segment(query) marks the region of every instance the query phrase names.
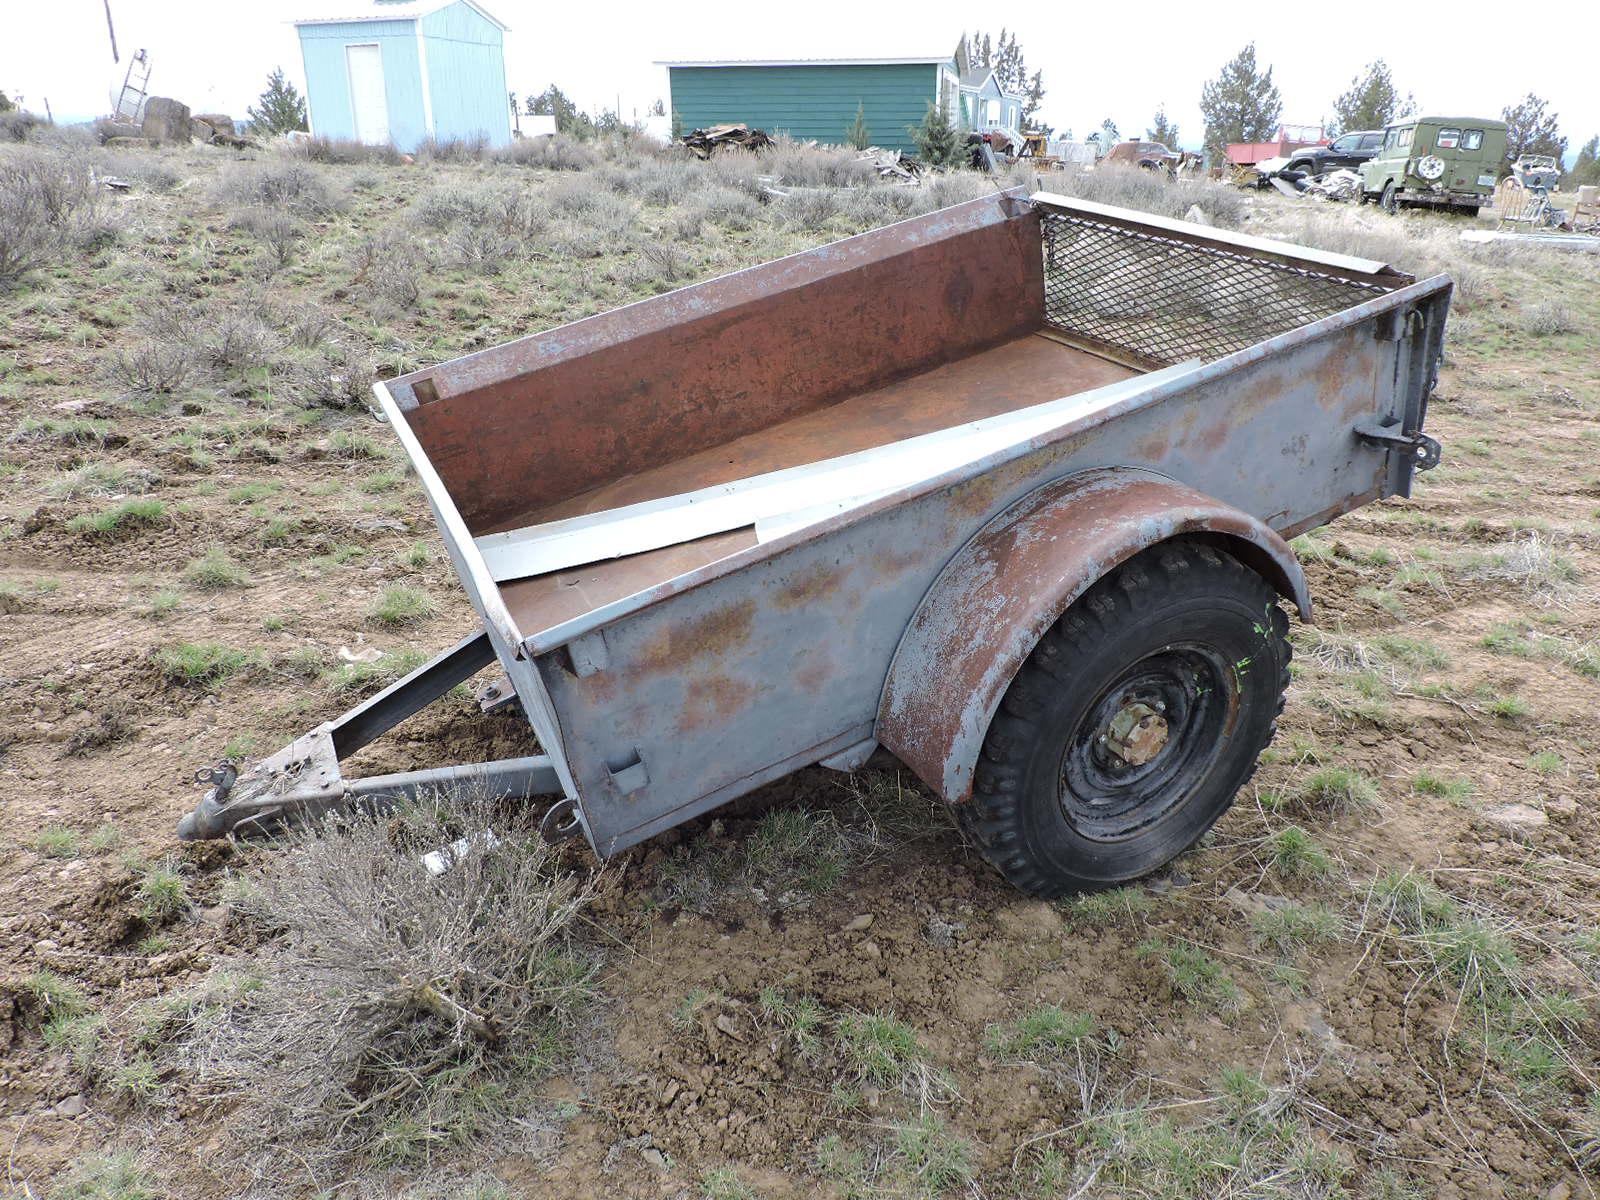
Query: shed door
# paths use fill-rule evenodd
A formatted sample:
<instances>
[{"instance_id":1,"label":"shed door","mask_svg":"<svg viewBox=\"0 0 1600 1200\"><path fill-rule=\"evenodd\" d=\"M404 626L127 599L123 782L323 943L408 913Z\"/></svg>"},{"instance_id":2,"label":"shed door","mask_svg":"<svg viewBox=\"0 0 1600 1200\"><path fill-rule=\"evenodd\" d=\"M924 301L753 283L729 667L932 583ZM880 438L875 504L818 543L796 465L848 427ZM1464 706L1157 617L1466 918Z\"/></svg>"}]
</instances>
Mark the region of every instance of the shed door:
<instances>
[{"instance_id":1,"label":"shed door","mask_svg":"<svg viewBox=\"0 0 1600 1200\"><path fill-rule=\"evenodd\" d=\"M387 144L390 140L385 89L380 48L376 44L347 46L346 51L352 109L356 139L367 144Z\"/></svg>"}]
</instances>

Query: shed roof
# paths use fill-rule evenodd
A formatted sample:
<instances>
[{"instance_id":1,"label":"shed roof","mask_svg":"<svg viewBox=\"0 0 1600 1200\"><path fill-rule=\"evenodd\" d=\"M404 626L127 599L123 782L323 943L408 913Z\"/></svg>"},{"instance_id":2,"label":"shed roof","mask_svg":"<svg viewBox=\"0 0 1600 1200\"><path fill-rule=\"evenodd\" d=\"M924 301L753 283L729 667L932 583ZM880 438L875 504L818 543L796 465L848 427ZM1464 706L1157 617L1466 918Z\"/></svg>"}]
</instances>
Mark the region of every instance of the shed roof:
<instances>
[{"instance_id":1,"label":"shed roof","mask_svg":"<svg viewBox=\"0 0 1600 1200\"><path fill-rule=\"evenodd\" d=\"M296 26L391 20L416 20L448 7L457 0L371 0L370 5L363 11L352 13L355 4L341 5L342 14L300 18L291 23ZM459 0L505 32L511 28L474 0Z\"/></svg>"},{"instance_id":2,"label":"shed roof","mask_svg":"<svg viewBox=\"0 0 1600 1200\"><path fill-rule=\"evenodd\" d=\"M952 61L949 54L921 57L847 58L815 59L745 59L723 60L657 60L653 65L684 68L852 66L897 65L943 65Z\"/></svg>"}]
</instances>

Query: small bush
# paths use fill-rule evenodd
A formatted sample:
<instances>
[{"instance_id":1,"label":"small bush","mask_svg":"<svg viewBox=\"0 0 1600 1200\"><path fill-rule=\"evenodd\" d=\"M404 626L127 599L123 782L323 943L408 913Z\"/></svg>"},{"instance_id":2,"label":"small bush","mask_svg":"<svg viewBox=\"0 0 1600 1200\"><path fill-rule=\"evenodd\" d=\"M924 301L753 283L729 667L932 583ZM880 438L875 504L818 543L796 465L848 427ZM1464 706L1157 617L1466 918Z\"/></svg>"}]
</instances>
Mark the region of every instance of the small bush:
<instances>
[{"instance_id":1,"label":"small bush","mask_svg":"<svg viewBox=\"0 0 1600 1200\"><path fill-rule=\"evenodd\" d=\"M30 270L44 265L73 250L93 249L116 235L114 227L107 224L104 197L84 156L26 147L8 155L0 175L0 289L12 285Z\"/></svg>"},{"instance_id":2,"label":"small bush","mask_svg":"<svg viewBox=\"0 0 1600 1200\"><path fill-rule=\"evenodd\" d=\"M168 394L179 390L196 375L198 366L192 347L188 343L143 339L128 348L116 351L111 359L112 371L115 378L137 392Z\"/></svg>"},{"instance_id":3,"label":"small bush","mask_svg":"<svg viewBox=\"0 0 1600 1200\"><path fill-rule=\"evenodd\" d=\"M254 238L266 250L270 263L278 268L286 267L292 260L305 231L292 214L280 209L264 207L250 207L237 212L230 220L230 227Z\"/></svg>"},{"instance_id":4,"label":"small bush","mask_svg":"<svg viewBox=\"0 0 1600 1200\"><path fill-rule=\"evenodd\" d=\"M1546 300L1537 302L1522 312L1521 323L1523 330L1535 336L1546 336L1568 334L1578 331L1579 324L1569 307L1560 300Z\"/></svg>"},{"instance_id":5,"label":"small bush","mask_svg":"<svg viewBox=\"0 0 1600 1200\"><path fill-rule=\"evenodd\" d=\"M480 1141L497 1128L525 1129L538 1108L537 1087L560 1063L590 987L594 964L570 932L590 893L582 881L559 870L554 853L537 834L536 817L522 806L504 812L478 794L431 798L389 819L358 818L296 835L296 845L246 902L247 910L283 935L250 964L261 985L225 1009L206 1038L204 1083L236 1099L234 1134L245 1152L297 1173L307 1165L337 1171L410 1163L442 1144ZM447 870L436 876L418 865L419 854L456 843Z\"/></svg>"},{"instance_id":6,"label":"small bush","mask_svg":"<svg viewBox=\"0 0 1600 1200\"><path fill-rule=\"evenodd\" d=\"M43 118L22 110L9 110L0 113L0 142L27 142L36 130L48 124Z\"/></svg>"},{"instance_id":7,"label":"small bush","mask_svg":"<svg viewBox=\"0 0 1600 1200\"><path fill-rule=\"evenodd\" d=\"M487 138L480 136L470 138L439 141L431 137L424 140L417 148L415 157L418 162L463 164L481 162L489 155L490 149Z\"/></svg>"},{"instance_id":8,"label":"small bush","mask_svg":"<svg viewBox=\"0 0 1600 1200\"><path fill-rule=\"evenodd\" d=\"M285 159L275 162L238 165L223 175L216 188L216 197L222 202L282 209L308 216L322 216L343 208L345 201L330 184L323 171L303 161Z\"/></svg>"},{"instance_id":9,"label":"small bush","mask_svg":"<svg viewBox=\"0 0 1600 1200\"><path fill-rule=\"evenodd\" d=\"M364 287L380 306L404 311L415 307L421 297L424 272L430 264L427 253L414 236L392 227L362 238L351 249L349 259L354 272L352 287Z\"/></svg>"},{"instance_id":10,"label":"small bush","mask_svg":"<svg viewBox=\"0 0 1600 1200\"><path fill-rule=\"evenodd\" d=\"M372 404L371 389L375 368L370 357L351 347L338 345L325 352L299 361L289 370L287 380L288 389L299 402L339 411L364 411Z\"/></svg>"},{"instance_id":11,"label":"small bush","mask_svg":"<svg viewBox=\"0 0 1600 1200\"><path fill-rule=\"evenodd\" d=\"M334 139L322 137L315 137L297 146L295 152L314 162L340 164L357 164L380 163L398 166L401 162L401 153L391 144L371 145L351 139Z\"/></svg>"},{"instance_id":12,"label":"small bush","mask_svg":"<svg viewBox=\"0 0 1600 1200\"><path fill-rule=\"evenodd\" d=\"M494 154L495 161L524 167L568 171L580 171L596 166L599 160L598 155L587 145L560 133L548 136L518 138Z\"/></svg>"}]
</instances>

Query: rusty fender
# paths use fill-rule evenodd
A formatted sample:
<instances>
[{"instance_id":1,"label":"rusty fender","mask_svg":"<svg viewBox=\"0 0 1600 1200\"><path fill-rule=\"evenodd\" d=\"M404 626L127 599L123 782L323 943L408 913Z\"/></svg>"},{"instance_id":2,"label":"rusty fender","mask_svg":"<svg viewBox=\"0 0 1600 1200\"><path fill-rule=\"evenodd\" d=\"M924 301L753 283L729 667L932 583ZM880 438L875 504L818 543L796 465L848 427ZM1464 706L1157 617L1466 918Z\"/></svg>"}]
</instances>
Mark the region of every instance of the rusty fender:
<instances>
[{"instance_id":1,"label":"rusty fender","mask_svg":"<svg viewBox=\"0 0 1600 1200\"><path fill-rule=\"evenodd\" d=\"M1310 599L1303 571L1285 540L1257 518L1164 476L1139 468L1099 468L1074 474L1040 486L991 520L959 551L935 581L914 614L890 665L878 713L877 739L952 804L970 800L980 748L1006 688L1044 632L1096 581L1141 550L1181 535L1205 534L1264 577L1310 621Z\"/></svg>"}]
</instances>

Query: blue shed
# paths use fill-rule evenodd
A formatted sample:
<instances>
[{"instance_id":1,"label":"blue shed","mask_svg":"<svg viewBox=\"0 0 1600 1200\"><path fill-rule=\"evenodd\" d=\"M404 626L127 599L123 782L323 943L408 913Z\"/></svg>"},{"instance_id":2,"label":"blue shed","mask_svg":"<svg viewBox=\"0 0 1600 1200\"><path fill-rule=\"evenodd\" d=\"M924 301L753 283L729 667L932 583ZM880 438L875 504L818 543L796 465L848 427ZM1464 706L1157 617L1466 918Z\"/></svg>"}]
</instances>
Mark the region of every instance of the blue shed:
<instances>
[{"instance_id":1,"label":"blue shed","mask_svg":"<svg viewBox=\"0 0 1600 1200\"><path fill-rule=\"evenodd\" d=\"M295 21L305 68L310 129L314 136L392 145L408 153L429 138L442 142L482 138L497 148L512 140L503 54L503 35L509 28L474 0L374 0L362 15L308 18Z\"/></svg>"}]
</instances>

